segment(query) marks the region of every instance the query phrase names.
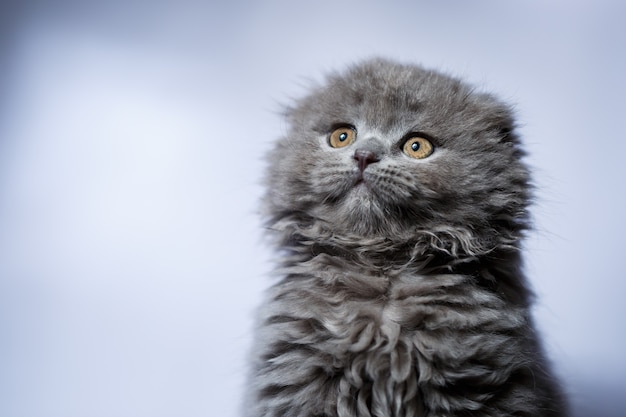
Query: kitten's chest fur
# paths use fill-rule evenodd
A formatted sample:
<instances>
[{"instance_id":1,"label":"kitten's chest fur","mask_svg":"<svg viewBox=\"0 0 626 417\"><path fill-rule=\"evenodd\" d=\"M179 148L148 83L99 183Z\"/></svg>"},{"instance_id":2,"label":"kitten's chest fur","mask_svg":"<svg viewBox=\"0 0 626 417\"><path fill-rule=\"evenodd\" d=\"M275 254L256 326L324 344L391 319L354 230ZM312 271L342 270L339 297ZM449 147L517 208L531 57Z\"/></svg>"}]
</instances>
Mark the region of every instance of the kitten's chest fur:
<instances>
[{"instance_id":1,"label":"kitten's chest fur","mask_svg":"<svg viewBox=\"0 0 626 417\"><path fill-rule=\"evenodd\" d=\"M300 399L293 415L358 416L425 416L425 410L443 406L451 410L461 407L465 409L496 395L497 380L508 380L524 366L517 358L523 338L514 336L523 333L527 324L524 310L507 305L499 295L477 285L476 277L460 274L423 274L414 266L406 265L382 269L355 260L320 254L311 259L290 265L286 278L273 288L270 302L265 311L266 326L262 332L269 348L263 372L271 379L280 377L281 382L272 384L276 399L287 398L279 394L285 389L298 389ZM460 398L448 393L466 385Z\"/></svg>"}]
</instances>

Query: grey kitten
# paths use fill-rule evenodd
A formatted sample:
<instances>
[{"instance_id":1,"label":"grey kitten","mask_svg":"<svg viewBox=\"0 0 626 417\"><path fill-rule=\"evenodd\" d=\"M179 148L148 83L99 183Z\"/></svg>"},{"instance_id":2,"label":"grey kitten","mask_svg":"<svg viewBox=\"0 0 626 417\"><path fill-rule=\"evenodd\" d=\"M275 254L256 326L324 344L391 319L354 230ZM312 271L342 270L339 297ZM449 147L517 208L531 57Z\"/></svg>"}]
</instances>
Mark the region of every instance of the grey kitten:
<instances>
[{"instance_id":1,"label":"grey kitten","mask_svg":"<svg viewBox=\"0 0 626 417\"><path fill-rule=\"evenodd\" d=\"M563 397L544 357L529 311L532 297L521 269L520 244L528 225L529 175L509 107L489 95L478 93L456 79L423 68L372 59L330 78L286 111L289 128L271 153L264 212L281 253L280 281L272 287L260 318L248 411L250 416L402 417L433 416L566 416Z\"/></svg>"}]
</instances>

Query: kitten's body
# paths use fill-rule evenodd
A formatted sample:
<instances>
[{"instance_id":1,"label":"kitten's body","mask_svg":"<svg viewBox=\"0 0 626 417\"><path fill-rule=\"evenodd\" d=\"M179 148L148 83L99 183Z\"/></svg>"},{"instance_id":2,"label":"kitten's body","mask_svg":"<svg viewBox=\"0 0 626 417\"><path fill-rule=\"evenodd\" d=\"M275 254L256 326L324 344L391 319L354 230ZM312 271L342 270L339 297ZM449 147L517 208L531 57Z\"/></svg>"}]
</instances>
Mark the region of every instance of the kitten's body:
<instances>
[{"instance_id":1,"label":"kitten's body","mask_svg":"<svg viewBox=\"0 0 626 417\"><path fill-rule=\"evenodd\" d=\"M476 93L456 80L420 68L376 60L359 65L345 75L337 75L289 110L290 134L279 142L272 157L266 211L282 254L281 281L273 287L261 315L255 355L249 416L405 417L466 416L565 416L560 390L551 377L529 315L530 294L520 268L519 243L527 226L528 176L508 108L490 96ZM417 135L435 144L435 150L422 159L408 158L405 143ZM329 146L329 134L345 125L357 138L347 145Z\"/></svg>"}]
</instances>

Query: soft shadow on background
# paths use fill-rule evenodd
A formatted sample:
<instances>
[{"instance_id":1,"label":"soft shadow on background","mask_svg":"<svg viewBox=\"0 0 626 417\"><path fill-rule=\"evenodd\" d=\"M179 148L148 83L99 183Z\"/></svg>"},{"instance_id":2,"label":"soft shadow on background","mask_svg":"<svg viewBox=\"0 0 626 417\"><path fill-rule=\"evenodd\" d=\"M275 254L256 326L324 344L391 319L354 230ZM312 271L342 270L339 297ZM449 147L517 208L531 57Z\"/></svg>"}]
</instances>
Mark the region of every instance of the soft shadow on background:
<instances>
[{"instance_id":1,"label":"soft shadow on background","mask_svg":"<svg viewBox=\"0 0 626 417\"><path fill-rule=\"evenodd\" d=\"M625 283L622 263L626 207L623 118L626 113L625 5L618 1L517 1L433 2L411 1L223 2L223 6L187 1L3 1L0 14L0 416L34 416L236 416L241 403L254 311L270 281L271 253L261 239L262 228L256 214L265 152L285 128L278 115L281 104L304 93L304 87L328 71L376 54L451 72L515 104L538 188L537 204L533 208L537 228L527 243L527 271L539 297L535 316L546 338L546 346L570 392L576 416L617 417L626 409L626 325Z\"/></svg>"}]
</instances>

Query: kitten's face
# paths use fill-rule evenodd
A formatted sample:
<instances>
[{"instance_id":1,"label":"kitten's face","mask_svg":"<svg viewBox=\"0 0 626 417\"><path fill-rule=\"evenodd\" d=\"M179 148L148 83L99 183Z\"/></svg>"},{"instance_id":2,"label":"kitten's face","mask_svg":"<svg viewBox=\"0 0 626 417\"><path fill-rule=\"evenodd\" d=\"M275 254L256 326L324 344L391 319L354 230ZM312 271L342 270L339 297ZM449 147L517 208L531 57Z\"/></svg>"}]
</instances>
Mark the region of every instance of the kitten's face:
<instances>
[{"instance_id":1,"label":"kitten's face","mask_svg":"<svg viewBox=\"0 0 626 417\"><path fill-rule=\"evenodd\" d=\"M271 156L269 204L271 216L296 212L325 223L334 232L369 236L408 237L420 230L462 227L469 229L489 228L495 222L504 222L523 217L527 196L527 172L519 160L520 154L508 109L490 96L473 93L469 88L455 80L417 67L403 66L383 61L369 61L344 75L330 78L327 84L299 102L289 113L291 128L286 136L279 141Z\"/></svg>"}]
</instances>

